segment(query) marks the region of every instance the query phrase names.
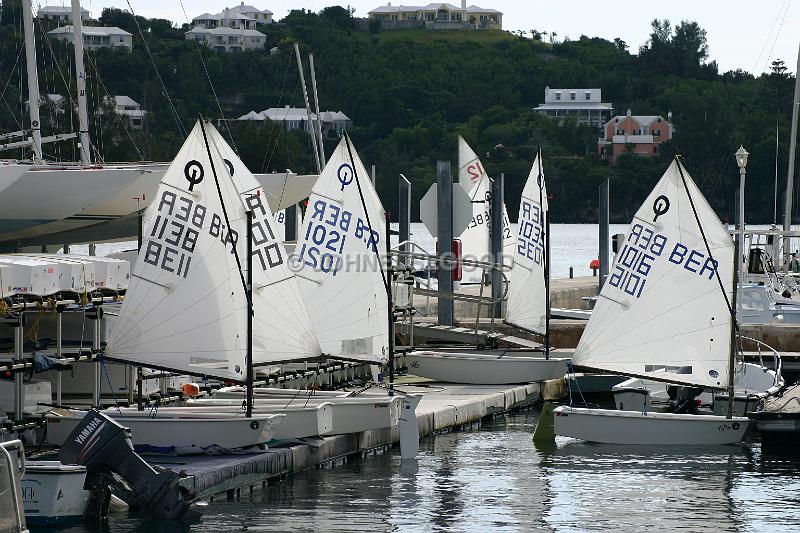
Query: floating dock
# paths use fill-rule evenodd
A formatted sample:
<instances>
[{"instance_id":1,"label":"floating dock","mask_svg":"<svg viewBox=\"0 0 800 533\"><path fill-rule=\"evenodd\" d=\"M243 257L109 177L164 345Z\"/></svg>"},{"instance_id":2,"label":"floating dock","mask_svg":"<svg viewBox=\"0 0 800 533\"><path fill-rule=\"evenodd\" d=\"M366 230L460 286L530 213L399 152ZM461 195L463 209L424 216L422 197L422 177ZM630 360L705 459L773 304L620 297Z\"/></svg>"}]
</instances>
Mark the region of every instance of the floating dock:
<instances>
[{"instance_id":1,"label":"floating dock","mask_svg":"<svg viewBox=\"0 0 800 533\"><path fill-rule=\"evenodd\" d=\"M186 473L180 484L204 498L223 494L230 498L236 497L242 490L252 490L273 480L311 468L346 460L350 457L386 450L399 441L398 427L319 438L314 443L269 449L260 454L187 457L145 457L150 463ZM460 428L478 422L483 418L530 404L540 399L540 384L516 385L462 385L438 383L415 377L408 377L396 383L398 391L424 394L416 412L421 437Z\"/></svg>"}]
</instances>

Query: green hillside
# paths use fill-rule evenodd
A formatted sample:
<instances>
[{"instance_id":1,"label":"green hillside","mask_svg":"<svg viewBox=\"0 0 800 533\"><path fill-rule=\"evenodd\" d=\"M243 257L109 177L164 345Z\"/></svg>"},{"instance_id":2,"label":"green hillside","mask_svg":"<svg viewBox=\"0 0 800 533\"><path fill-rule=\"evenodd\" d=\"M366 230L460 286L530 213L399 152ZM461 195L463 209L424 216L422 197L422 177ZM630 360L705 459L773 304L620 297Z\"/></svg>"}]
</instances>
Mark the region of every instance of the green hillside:
<instances>
[{"instance_id":1,"label":"green hillside","mask_svg":"<svg viewBox=\"0 0 800 533\"><path fill-rule=\"evenodd\" d=\"M793 80L777 62L772 73L755 78L743 71L720 73L708 54L705 31L693 22L655 22L650 42L640 50L630 50L623 41L587 37L551 44L499 31L362 30L344 8L327 8L318 14L295 10L282 22L261 28L269 39L265 51L223 55L183 40L183 31L162 20L137 18L118 10L104 10L100 22L121 27L134 34L134 52L104 50L88 53L89 101L95 111L90 130L98 150L106 160L170 160L196 116L235 118L251 110L304 105L291 46L298 41L304 54L314 52L321 107L343 111L354 120L352 136L365 164L377 165L379 191L388 210L395 210L397 175L402 172L411 180L418 199L433 181L436 159L450 159L456 167L457 135L462 134L480 156L490 174L505 172L509 210L513 214L536 147L541 145L555 222L584 222L596 219L597 186L606 177L611 180L613 218L626 222L676 153L683 156L685 164L722 218L732 218L738 174L732 154L741 143L752 153L748 170L747 220L772 221L776 118L780 129L780 182L785 180ZM613 102L616 114L672 114L676 134L655 159L626 154L612 167L596 155L597 131L568 122L561 125L531 111L543 101L544 87L602 87L604 101ZM231 136L243 160L253 171L314 170L309 138L299 131L286 134L270 124L232 123ZM24 82L19 0L3 1L0 34L0 130L16 130L27 121L19 91ZM70 46L42 36L49 26L37 25L41 92L65 94L74 81ZM105 94L131 96L150 112L143 130L128 130L103 102ZM43 131L75 131L75 117L42 108ZM47 148L50 156L71 159L77 155L72 143ZM335 140L325 146L330 153Z\"/></svg>"}]
</instances>

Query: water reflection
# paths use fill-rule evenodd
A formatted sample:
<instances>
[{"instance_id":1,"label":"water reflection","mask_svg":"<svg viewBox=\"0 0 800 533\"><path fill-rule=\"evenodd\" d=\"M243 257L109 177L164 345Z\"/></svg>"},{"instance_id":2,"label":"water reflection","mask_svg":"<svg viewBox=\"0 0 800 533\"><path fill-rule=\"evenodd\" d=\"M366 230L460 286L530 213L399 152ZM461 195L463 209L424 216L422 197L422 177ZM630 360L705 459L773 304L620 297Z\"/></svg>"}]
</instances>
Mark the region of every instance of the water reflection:
<instances>
[{"instance_id":1,"label":"water reflection","mask_svg":"<svg viewBox=\"0 0 800 533\"><path fill-rule=\"evenodd\" d=\"M730 531L747 530L793 531L800 529L800 517L796 512L800 498L800 461L764 456L757 442L739 447L662 449L596 445L560 438L556 446L534 446L531 436L538 414L528 412L502 417L466 432L444 434L423 440L417 461L400 461L399 452L374 456L325 469L310 470L242 496L238 501L217 500L211 504L201 523L189 530L219 533L234 531L400 531L483 532L487 531L698 530ZM157 532L187 529L145 521L134 515L113 517L106 526L75 528L71 531Z\"/></svg>"}]
</instances>

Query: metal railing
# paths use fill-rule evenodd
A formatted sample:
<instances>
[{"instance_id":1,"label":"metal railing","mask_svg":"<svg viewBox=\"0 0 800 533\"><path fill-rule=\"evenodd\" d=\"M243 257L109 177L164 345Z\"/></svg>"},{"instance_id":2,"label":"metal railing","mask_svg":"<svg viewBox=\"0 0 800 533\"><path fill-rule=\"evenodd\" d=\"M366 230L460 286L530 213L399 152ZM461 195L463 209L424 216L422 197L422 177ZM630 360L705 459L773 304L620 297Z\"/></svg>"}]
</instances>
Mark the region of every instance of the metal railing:
<instances>
[{"instance_id":1,"label":"metal railing","mask_svg":"<svg viewBox=\"0 0 800 533\"><path fill-rule=\"evenodd\" d=\"M782 371L782 359L779 352L764 342L754 338L742 336L740 336L740 341L748 341L754 343L756 346L759 363L761 367L766 368L763 358L762 347L772 352L774 371L775 369L775 376L773 386L778 387L782 386L783 380L781 375ZM742 342L740 345L740 352L744 360L744 347Z\"/></svg>"},{"instance_id":2,"label":"metal railing","mask_svg":"<svg viewBox=\"0 0 800 533\"><path fill-rule=\"evenodd\" d=\"M419 261L423 263L422 269L428 276L424 278L416 278L417 283L413 284L409 296L411 300L410 304L413 308L413 296L415 292L426 297L425 310L426 317L430 314L430 300L433 298L467 302L476 304L475 337L477 344L480 333L480 321L482 308L486 306L490 321L490 333L495 331L495 309L506 300L509 288L509 281L505 271L510 270L510 266L498 263L474 260L474 259L450 257L440 257L431 253L418 244L412 241L403 241L390 249L391 256L396 262L401 263L407 268L416 269L415 263ZM458 266L476 268L482 270L482 280L488 275L490 279L494 279L493 273L497 272L503 290L501 295L497 297L484 295L485 283L480 283L480 291L478 295L442 291L431 288L432 273L440 267L452 270ZM413 313L409 313L409 324L410 336L413 346ZM427 285L423 288L418 283L424 279Z\"/></svg>"},{"instance_id":3,"label":"metal railing","mask_svg":"<svg viewBox=\"0 0 800 533\"><path fill-rule=\"evenodd\" d=\"M0 443L0 450L4 456L0 459L6 462L8 466L9 481L11 489L11 497L15 500L13 504L16 512L16 531L25 531L25 520L24 509L22 505L23 497L21 490L19 480L25 475L25 464L24 449L20 440L7 441L9 442Z\"/></svg>"}]
</instances>

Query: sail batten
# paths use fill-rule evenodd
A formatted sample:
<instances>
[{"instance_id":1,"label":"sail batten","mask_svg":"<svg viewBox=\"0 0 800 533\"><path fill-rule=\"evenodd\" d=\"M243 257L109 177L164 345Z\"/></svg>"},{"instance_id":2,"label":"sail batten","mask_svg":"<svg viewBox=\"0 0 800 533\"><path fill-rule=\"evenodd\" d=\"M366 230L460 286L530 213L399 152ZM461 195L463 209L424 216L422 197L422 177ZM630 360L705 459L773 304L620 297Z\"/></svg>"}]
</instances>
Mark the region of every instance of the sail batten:
<instances>
[{"instance_id":1,"label":"sail batten","mask_svg":"<svg viewBox=\"0 0 800 533\"><path fill-rule=\"evenodd\" d=\"M727 382L730 346L731 315L728 302L733 290L733 241L687 172L674 161L635 215L610 271L590 320L573 356L574 365L675 383L722 389Z\"/></svg>"}]
</instances>

